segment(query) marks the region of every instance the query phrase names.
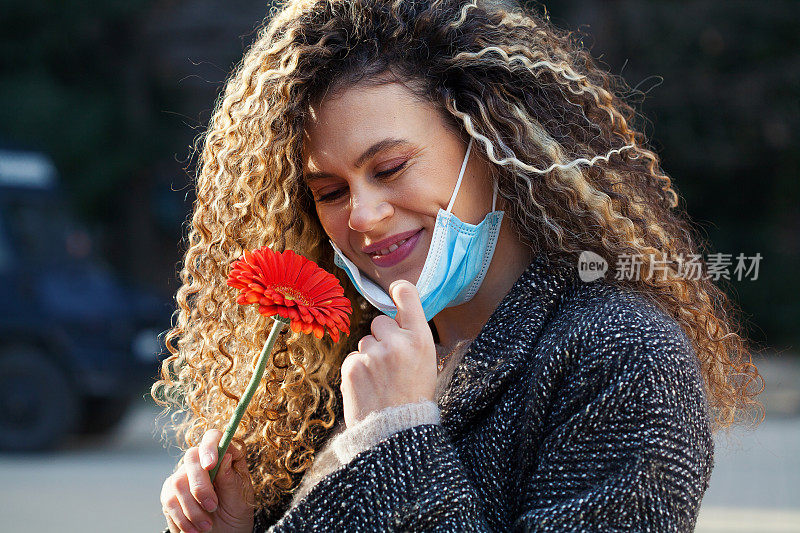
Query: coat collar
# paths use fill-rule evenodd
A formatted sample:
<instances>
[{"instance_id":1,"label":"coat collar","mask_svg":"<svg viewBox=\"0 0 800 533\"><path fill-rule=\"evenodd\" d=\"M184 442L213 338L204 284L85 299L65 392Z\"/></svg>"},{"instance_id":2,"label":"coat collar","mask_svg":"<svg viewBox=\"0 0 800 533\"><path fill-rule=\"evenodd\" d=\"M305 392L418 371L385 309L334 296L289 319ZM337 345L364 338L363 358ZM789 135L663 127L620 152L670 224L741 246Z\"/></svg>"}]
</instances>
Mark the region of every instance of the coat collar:
<instances>
[{"instance_id":1,"label":"coat collar","mask_svg":"<svg viewBox=\"0 0 800 533\"><path fill-rule=\"evenodd\" d=\"M530 358L530 347L540 335L545 324L557 305L566 289L579 282L575 267L565 266L540 255L536 257L515 283L492 314L456 368L448 388L439 400L442 424L454 437L466 430L471 424L507 387Z\"/></svg>"}]
</instances>

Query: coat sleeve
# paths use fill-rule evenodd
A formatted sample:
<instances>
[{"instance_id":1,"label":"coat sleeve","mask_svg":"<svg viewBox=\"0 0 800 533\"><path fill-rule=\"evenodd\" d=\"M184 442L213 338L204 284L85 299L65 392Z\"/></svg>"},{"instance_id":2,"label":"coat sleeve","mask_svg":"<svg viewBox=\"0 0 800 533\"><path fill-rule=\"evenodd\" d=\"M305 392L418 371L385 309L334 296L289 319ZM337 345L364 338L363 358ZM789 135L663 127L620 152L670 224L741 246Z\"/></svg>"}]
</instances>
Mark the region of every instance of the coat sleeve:
<instances>
[{"instance_id":1,"label":"coat sleeve","mask_svg":"<svg viewBox=\"0 0 800 533\"><path fill-rule=\"evenodd\" d=\"M629 315L623 314L608 317L587 329L602 334L590 336L594 340L572 345L577 354L570 362L563 384L554 396L556 400L535 458L529 462L521 483L524 498L515 529L527 531L620 531L693 532L703 493L707 487L713 462L713 443L704 386L695 352L679 325L661 314Z\"/></svg>"},{"instance_id":2,"label":"coat sleeve","mask_svg":"<svg viewBox=\"0 0 800 533\"><path fill-rule=\"evenodd\" d=\"M330 444L340 464L346 464L358 454L397 432L421 424L441 424L440 411L437 403L429 400L423 400L419 402L393 406L371 413L364 419L352 427L335 436Z\"/></svg>"},{"instance_id":3,"label":"coat sleeve","mask_svg":"<svg viewBox=\"0 0 800 533\"><path fill-rule=\"evenodd\" d=\"M440 424L440 411L436 402L425 400L420 402L388 407L371 413L357 424L333 435L318 453L310 469L306 470L299 485L293 493L291 505L295 505L320 481L330 473L348 463L357 455L398 431L421 424ZM340 429L345 427L342 420ZM260 523L253 526L260 527Z\"/></svg>"},{"instance_id":4,"label":"coat sleeve","mask_svg":"<svg viewBox=\"0 0 800 533\"><path fill-rule=\"evenodd\" d=\"M478 495L469 480L465 469L443 427L437 424L421 424L398 432L356 456L344 467L333 472L316 486L296 507L267 531L271 532L317 530L346 531L490 531L480 509Z\"/></svg>"}]
</instances>

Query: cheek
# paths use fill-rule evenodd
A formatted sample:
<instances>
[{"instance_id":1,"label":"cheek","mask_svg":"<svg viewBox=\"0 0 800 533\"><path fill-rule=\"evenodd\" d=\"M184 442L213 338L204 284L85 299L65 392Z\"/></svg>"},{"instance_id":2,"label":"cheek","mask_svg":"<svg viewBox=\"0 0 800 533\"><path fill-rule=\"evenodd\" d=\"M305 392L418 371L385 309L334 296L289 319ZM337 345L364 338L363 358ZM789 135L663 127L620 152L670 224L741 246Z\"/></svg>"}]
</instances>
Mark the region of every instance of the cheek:
<instances>
[{"instance_id":1,"label":"cheek","mask_svg":"<svg viewBox=\"0 0 800 533\"><path fill-rule=\"evenodd\" d=\"M337 209L323 208L317 210L317 215L321 225L327 236L337 244L341 249L348 245L346 243L347 234L349 230L349 220L346 209Z\"/></svg>"},{"instance_id":2,"label":"cheek","mask_svg":"<svg viewBox=\"0 0 800 533\"><path fill-rule=\"evenodd\" d=\"M448 184L444 184L432 174L427 175L423 174L416 179L408 180L395 190L393 204L405 211L435 219L438 213L439 208L445 209L450 197L448 191Z\"/></svg>"}]
</instances>

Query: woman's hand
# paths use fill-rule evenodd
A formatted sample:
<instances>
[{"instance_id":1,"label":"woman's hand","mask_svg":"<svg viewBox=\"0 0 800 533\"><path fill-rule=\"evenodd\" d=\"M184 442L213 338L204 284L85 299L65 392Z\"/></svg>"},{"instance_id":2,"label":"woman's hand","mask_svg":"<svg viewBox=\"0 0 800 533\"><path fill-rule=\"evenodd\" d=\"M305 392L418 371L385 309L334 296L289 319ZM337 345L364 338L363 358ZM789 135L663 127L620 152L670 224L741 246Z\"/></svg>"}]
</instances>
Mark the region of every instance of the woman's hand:
<instances>
[{"instance_id":1,"label":"woman's hand","mask_svg":"<svg viewBox=\"0 0 800 533\"><path fill-rule=\"evenodd\" d=\"M199 447L193 447L186 451L182 465L163 483L160 500L171 533L210 531L215 533L252 532L254 522L253 509L243 498L243 489L248 499L253 500L253 488L244 452L232 441L224 455L213 485L210 480L209 472L216 465L218 457L217 449L222 437L221 430L211 429L204 434Z\"/></svg>"},{"instance_id":2,"label":"woman's hand","mask_svg":"<svg viewBox=\"0 0 800 533\"><path fill-rule=\"evenodd\" d=\"M383 314L377 317L371 323L371 335L366 336L358 343L358 350L349 354L343 362L341 370L342 380L343 407L346 426L350 427L362 420L371 412L394 406L434 399L437 374L437 363L432 333L426 319L416 287L408 281L398 279L389 286L389 292L398 310L395 320Z\"/></svg>"}]
</instances>

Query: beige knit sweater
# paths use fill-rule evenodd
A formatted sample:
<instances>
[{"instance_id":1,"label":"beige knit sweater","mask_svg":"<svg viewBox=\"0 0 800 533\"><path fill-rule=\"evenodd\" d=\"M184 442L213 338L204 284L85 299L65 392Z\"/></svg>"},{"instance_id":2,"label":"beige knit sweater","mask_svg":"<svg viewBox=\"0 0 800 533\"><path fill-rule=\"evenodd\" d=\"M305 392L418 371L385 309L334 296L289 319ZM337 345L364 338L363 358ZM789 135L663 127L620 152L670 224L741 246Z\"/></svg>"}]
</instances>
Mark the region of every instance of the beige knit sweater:
<instances>
[{"instance_id":1,"label":"beige knit sweater","mask_svg":"<svg viewBox=\"0 0 800 533\"><path fill-rule=\"evenodd\" d=\"M367 417L350 428L346 427L343 419L339 421L323 446L317 453L311 466L305 473L293 496L290 509L296 506L321 479L349 462L359 453L368 449L397 432L421 424L441 424L438 400L447 388L454 371L469 346L469 342L463 342L446 362L436 378L435 401L426 400L419 402L390 407L370 413Z\"/></svg>"}]
</instances>

